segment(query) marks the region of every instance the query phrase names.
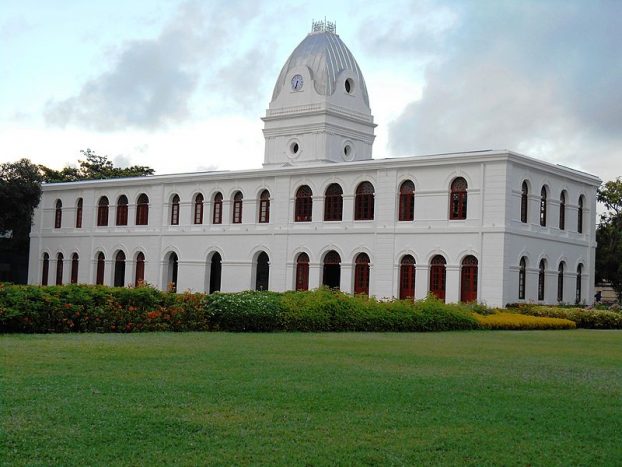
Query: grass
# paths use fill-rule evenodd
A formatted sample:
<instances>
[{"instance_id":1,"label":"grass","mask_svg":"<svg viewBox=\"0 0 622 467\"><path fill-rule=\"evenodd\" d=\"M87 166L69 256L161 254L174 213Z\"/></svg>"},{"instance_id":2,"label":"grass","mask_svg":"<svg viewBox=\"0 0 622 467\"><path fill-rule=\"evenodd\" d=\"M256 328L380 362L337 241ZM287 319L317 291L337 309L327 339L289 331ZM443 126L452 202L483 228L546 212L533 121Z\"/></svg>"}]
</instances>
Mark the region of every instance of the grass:
<instances>
[{"instance_id":1,"label":"grass","mask_svg":"<svg viewBox=\"0 0 622 467\"><path fill-rule=\"evenodd\" d=\"M251 334L203 333L33 335L0 336L1 367L1 462L7 465L44 464L51 465L232 464L331 465L338 464L613 465L622 463L622 332L578 330L574 331L485 332L417 334Z\"/></svg>"}]
</instances>

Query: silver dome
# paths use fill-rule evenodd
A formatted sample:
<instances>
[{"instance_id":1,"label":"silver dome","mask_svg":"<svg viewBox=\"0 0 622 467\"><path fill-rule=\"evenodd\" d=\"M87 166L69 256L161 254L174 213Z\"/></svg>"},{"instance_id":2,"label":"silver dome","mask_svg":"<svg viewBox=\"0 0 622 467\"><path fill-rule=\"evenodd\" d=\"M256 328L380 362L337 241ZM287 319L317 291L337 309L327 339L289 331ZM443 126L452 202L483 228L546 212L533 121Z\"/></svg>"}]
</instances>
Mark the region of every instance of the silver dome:
<instances>
[{"instance_id":1,"label":"silver dome","mask_svg":"<svg viewBox=\"0 0 622 467\"><path fill-rule=\"evenodd\" d=\"M336 77L344 70L350 70L357 78L357 85L360 89L365 103L369 107L369 99L362 73L352 54L338 35L331 32L323 31L310 33L295 49L285 63L278 77L273 93L272 100L276 99L284 85L290 71L294 68L305 64L311 71L315 85L315 89L318 94L327 96L334 94L336 83Z\"/></svg>"}]
</instances>

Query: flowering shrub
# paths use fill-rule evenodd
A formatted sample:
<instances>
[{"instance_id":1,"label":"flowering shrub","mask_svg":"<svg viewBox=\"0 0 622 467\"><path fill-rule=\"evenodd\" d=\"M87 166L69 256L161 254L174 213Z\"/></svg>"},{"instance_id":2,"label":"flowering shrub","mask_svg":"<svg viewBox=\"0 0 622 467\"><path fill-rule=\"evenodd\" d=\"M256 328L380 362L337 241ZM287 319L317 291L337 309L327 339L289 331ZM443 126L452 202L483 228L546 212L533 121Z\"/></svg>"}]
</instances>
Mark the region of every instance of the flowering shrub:
<instances>
[{"instance_id":1,"label":"flowering shrub","mask_svg":"<svg viewBox=\"0 0 622 467\"><path fill-rule=\"evenodd\" d=\"M568 308L544 306L525 304L521 304L511 308L511 312L520 313L526 315L567 319L575 322L578 328L603 329L622 329L622 314L614 311L599 310L583 308Z\"/></svg>"},{"instance_id":2,"label":"flowering shrub","mask_svg":"<svg viewBox=\"0 0 622 467\"><path fill-rule=\"evenodd\" d=\"M504 312L498 312L488 315L474 314L481 327L485 329L522 330L547 329L574 329L576 326L575 322L567 319L556 318L540 317Z\"/></svg>"}]
</instances>

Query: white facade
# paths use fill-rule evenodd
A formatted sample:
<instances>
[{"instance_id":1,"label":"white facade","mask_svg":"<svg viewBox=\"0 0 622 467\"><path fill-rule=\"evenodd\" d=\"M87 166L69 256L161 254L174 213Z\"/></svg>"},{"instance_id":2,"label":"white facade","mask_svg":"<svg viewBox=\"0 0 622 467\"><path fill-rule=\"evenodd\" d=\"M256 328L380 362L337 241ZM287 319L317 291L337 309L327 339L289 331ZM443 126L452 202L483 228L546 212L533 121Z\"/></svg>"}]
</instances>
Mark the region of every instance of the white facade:
<instances>
[{"instance_id":1,"label":"white facade","mask_svg":"<svg viewBox=\"0 0 622 467\"><path fill-rule=\"evenodd\" d=\"M290 57L280 74L265 120L266 151L264 169L232 172L212 172L45 185L31 235L29 283L41 283L47 262L48 283L55 283L57 271L64 284L73 281L92 284L98 280L110 286L116 283L135 283L139 254L144 255L144 281L163 289L173 281L178 290L209 291L214 252L221 256L220 282L211 286L226 292L264 287L264 265L258 273L258 257L262 251L269 257L267 287L274 291L295 290L300 253L307 253L307 288L315 288L328 281L335 267L339 269L339 289L353 293L366 280L368 294L378 297L398 297L404 283L402 261L407 254L414 258L414 298L422 298L439 285L432 279L431 264L438 254L444 259L444 291L446 301L460 301L466 279L464 258L475 257L476 300L495 306L521 301L574 303L580 285L580 301L590 303L593 295L595 242L596 189L601 182L597 177L507 151L487 151L375 160L370 158L374 126L364 81L357 64L337 35L324 28L307 36ZM325 220L325 193L330 184L339 184L342 192L342 220ZM466 219L452 219L451 186L458 177L466 182ZM373 188L373 219L355 220L356 215L369 218L369 212L355 211L357 186L368 181ZM401 185L408 180L414 185L414 220L399 221ZM301 186L310 187L312 207L302 216L296 210L296 194ZM137 201L143 193L148 199L148 225L136 225ZM123 194L128 198L127 225L116 225L119 199ZM105 195L109 201L107 226L98 226L98 205ZM214 224L215 195L222 194L222 223ZM340 264L327 270L326 255L332 251L338 253ZM269 192L269 219L260 210L263 190ZM236 192L242 195L240 223L234 223ZM542 187L546 192L546 225L540 223ZM358 269L354 265L359 254L366 253L370 263ZM78 199L82 199L82 226L76 228ZM177 278L174 282L172 254L177 256ZM119 251L125 256L124 271L116 259ZM64 261L62 271L56 269L60 252ZM564 228L560 230L560 209L564 214ZM528 195L522 196L523 181L528 186ZM203 202L196 202L197 193L203 195ZM559 263L564 265L560 284ZM566 204L559 202L563 191ZM528 204L521 209L521 198Z\"/></svg>"}]
</instances>

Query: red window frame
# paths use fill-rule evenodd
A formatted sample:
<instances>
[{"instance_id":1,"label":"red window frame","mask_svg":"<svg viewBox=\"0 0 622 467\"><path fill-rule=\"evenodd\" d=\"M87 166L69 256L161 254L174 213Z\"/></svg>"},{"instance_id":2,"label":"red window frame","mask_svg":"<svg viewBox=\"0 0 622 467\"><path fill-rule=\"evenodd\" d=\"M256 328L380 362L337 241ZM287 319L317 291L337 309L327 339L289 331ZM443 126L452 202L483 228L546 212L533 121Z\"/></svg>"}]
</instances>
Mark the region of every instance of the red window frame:
<instances>
[{"instance_id":1,"label":"red window frame","mask_svg":"<svg viewBox=\"0 0 622 467\"><path fill-rule=\"evenodd\" d=\"M478 260L474 256L470 255L462 259L461 270L461 296L460 301L465 303L477 301L478 273Z\"/></svg>"},{"instance_id":2,"label":"red window frame","mask_svg":"<svg viewBox=\"0 0 622 467\"><path fill-rule=\"evenodd\" d=\"M369 295L370 269L370 260L367 254L361 252L356 258L355 262L354 281L354 294L360 294Z\"/></svg>"},{"instance_id":3,"label":"red window frame","mask_svg":"<svg viewBox=\"0 0 622 467\"><path fill-rule=\"evenodd\" d=\"M126 226L128 223L128 200L125 195L121 195L118 199L117 203L116 214L116 226Z\"/></svg>"},{"instance_id":4,"label":"red window frame","mask_svg":"<svg viewBox=\"0 0 622 467\"><path fill-rule=\"evenodd\" d=\"M43 254L42 275L41 283L44 287L48 285L49 277L49 256L48 252Z\"/></svg>"},{"instance_id":5,"label":"red window frame","mask_svg":"<svg viewBox=\"0 0 622 467\"><path fill-rule=\"evenodd\" d=\"M338 183L333 183L327 187L325 192L324 209L324 221L342 221L343 205L343 191Z\"/></svg>"},{"instance_id":6,"label":"red window frame","mask_svg":"<svg viewBox=\"0 0 622 467\"><path fill-rule=\"evenodd\" d=\"M96 274L96 285L103 285L104 281L105 265L105 256L101 251L98 255L97 261Z\"/></svg>"},{"instance_id":7,"label":"red window frame","mask_svg":"<svg viewBox=\"0 0 622 467\"><path fill-rule=\"evenodd\" d=\"M70 283L75 285L78 281L78 273L79 261L79 257L77 253L73 253L72 257L71 266L71 274Z\"/></svg>"},{"instance_id":8,"label":"red window frame","mask_svg":"<svg viewBox=\"0 0 622 467\"><path fill-rule=\"evenodd\" d=\"M243 204L243 197L242 193L238 191L235 195L233 201L232 224L242 224Z\"/></svg>"},{"instance_id":9,"label":"red window frame","mask_svg":"<svg viewBox=\"0 0 622 467\"><path fill-rule=\"evenodd\" d=\"M171 211L170 224L173 225L179 225L180 200L179 196L176 194L172 197L171 202Z\"/></svg>"},{"instance_id":10,"label":"red window frame","mask_svg":"<svg viewBox=\"0 0 622 467\"><path fill-rule=\"evenodd\" d=\"M268 190L263 190L260 196L259 209L259 214L258 223L269 223L270 219L270 194Z\"/></svg>"},{"instance_id":11,"label":"red window frame","mask_svg":"<svg viewBox=\"0 0 622 467\"><path fill-rule=\"evenodd\" d=\"M450 220L465 220L467 216L467 195L468 185L465 179L459 176L458 178L454 179L451 185L450 204Z\"/></svg>"},{"instance_id":12,"label":"red window frame","mask_svg":"<svg viewBox=\"0 0 622 467\"><path fill-rule=\"evenodd\" d=\"M62 225L62 204L61 200L57 200L55 204L55 217L54 226L56 229L60 229Z\"/></svg>"},{"instance_id":13,"label":"red window frame","mask_svg":"<svg viewBox=\"0 0 622 467\"><path fill-rule=\"evenodd\" d=\"M97 218L97 226L108 226L109 202L107 197L104 196L99 199L98 203Z\"/></svg>"},{"instance_id":14,"label":"red window frame","mask_svg":"<svg viewBox=\"0 0 622 467\"><path fill-rule=\"evenodd\" d=\"M136 225L148 225L149 205L149 199L147 195L143 193L138 198L136 208Z\"/></svg>"},{"instance_id":15,"label":"red window frame","mask_svg":"<svg viewBox=\"0 0 622 467\"><path fill-rule=\"evenodd\" d=\"M374 220L374 187L370 182L366 181L359 184L356 190L355 199L355 207L354 220Z\"/></svg>"},{"instance_id":16,"label":"red window frame","mask_svg":"<svg viewBox=\"0 0 622 467\"><path fill-rule=\"evenodd\" d=\"M446 293L446 261L444 257L440 255L436 255L431 261L430 274L430 292L440 300L445 301Z\"/></svg>"},{"instance_id":17,"label":"red window frame","mask_svg":"<svg viewBox=\"0 0 622 467\"><path fill-rule=\"evenodd\" d=\"M400 187L399 198L399 202L398 217L399 221L414 221L414 207L415 187L413 181L407 180L402 183Z\"/></svg>"},{"instance_id":18,"label":"red window frame","mask_svg":"<svg viewBox=\"0 0 622 467\"><path fill-rule=\"evenodd\" d=\"M222 194L219 192L214 195L213 210L213 218L212 220L213 224L222 224L222 216L223 198Z\"/></svg>"},{"instance_id":19,"label":"red window frame","mask_svg":"<svg viewBox=\"0 0 622 467\"><path fill-rule=\"evenodd\" d=\"M194 224L203 224L204 199L202 193L198 193L195 197L194 208Z\"/></svg>"},{"instance_id":20,"label":"red window frame","mask_svg":"<svg viewBox=\"0 0 622 467\"><path fill-rule=\"evenodd\" d=\"M313 194L311 188L307 185L302 185L297 189L295 197L295 222L312 222L312 216Z\"/></svg>"},{"instance_id":21,"label":"red window frame","mask_svg":"<svg viewBox=\"0 0 622 467\"><path fill-rule=\"evenodd\" d=\"M64 257L62 253L58 253L57 255L56 274L56 285L62 285L63 283L63 279Z\"/></svg>"},{"instance_id":22,"label":"red window frame","mask_svg":"<svg viewBox=\"0 0 622 467\"><path fill-rule=\"evenodd\" d=\"M83 199L79 198L77 202L76 213L76 222L75 227L78 228L82 228L82 224L83 204Z\"/></svg>"},{"instance_id":23,"label":"red window frame","mask_svg":"<svg viewBox=\"0 0 622 467\"><path fill-rule=\"evenodd\" d=\"M296 263L296 277L295 290L300 291L304 291L308 290L309 286L309 256L305 253L300 253L297 258Z\"/></svg>"},{"instance_id":24,"label":"red window frame","mask_svg":"<svg viewBox=\"0 0 622 467\"><path fill-rule=\"evenodd\" d=\"M415 259L410 255L405 255L400 262L400 284L399 297L401 300L408 299L413 299L415 295L415 277L416 269Z\"/></svg>"},{"instance_id":25,"label":"red window frame","mask_svg":"<svg viewBox=\"0 0 622 467\"><path fill-rule=\"evenodd\" d=\"M145 258L144 253L139 252L136 257L136 262L135 283L135 287L138 287L144 284Z\"/></svg>"}]
</instances>

